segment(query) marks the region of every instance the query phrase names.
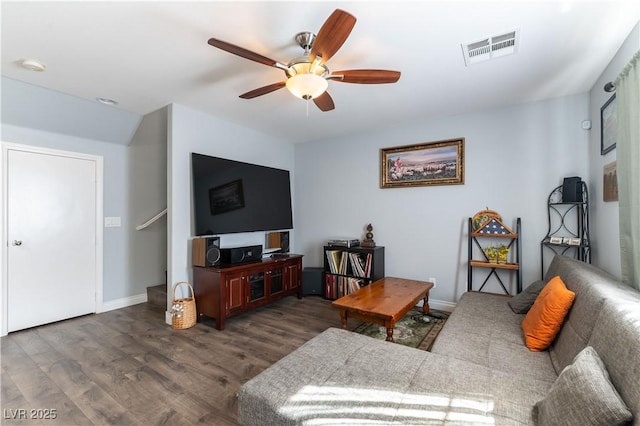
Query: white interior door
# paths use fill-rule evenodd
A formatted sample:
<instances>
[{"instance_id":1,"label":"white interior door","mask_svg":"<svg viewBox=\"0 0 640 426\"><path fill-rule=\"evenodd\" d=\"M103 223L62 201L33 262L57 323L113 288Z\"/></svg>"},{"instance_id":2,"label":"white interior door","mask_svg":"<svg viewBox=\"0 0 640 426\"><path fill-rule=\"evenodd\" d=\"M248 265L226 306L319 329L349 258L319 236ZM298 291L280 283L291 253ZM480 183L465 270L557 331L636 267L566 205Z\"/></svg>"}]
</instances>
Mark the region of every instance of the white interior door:
<instances>
[{"instance_id":1,"label":"white interior door","mask_svg":"<svg viewBox=\"0 0 640 426\"><path fill-rule=\"evenodd\" d=\"M8 149L7 154L7 287L7 327L9 332L86 314L96 312L97 263L96 254L97 165L95 161L68 156Z\"/></svg>"}]
</instances>

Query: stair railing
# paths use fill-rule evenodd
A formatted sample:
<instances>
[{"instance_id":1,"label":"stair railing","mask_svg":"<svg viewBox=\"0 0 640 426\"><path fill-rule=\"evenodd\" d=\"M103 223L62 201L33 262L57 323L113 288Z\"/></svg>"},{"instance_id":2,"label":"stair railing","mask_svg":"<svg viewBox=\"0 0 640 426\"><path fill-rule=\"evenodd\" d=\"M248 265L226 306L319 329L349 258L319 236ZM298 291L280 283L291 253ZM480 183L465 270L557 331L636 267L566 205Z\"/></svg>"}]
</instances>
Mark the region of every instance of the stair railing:
<instances>
[{"instance_id":1,"label":"stair railing","mask_svg":"<svg viewBox=\"0 0 640 426\"><path fill-rule=\"evenodd\" d=\"M163 216L167 214L167 208L166 208L160 212L142 224L136 227L137 232L146 228L158 220Z\"/></svg>"}]
</instances>

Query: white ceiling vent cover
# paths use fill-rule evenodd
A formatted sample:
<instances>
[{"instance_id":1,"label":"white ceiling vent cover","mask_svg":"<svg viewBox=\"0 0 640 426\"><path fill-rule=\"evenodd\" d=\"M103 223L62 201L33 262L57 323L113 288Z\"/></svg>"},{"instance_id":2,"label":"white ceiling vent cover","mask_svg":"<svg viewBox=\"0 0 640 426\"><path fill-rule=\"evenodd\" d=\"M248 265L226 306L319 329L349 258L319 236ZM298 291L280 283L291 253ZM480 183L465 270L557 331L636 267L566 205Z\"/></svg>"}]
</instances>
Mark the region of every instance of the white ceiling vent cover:
<instances>
[{"instance_id":1,"label":"white ceiling vent cover","mask_svg":"<svg viewBox=\"0 0 640 426\"><path fill-rule=\"evenodd\" d=\"M516 53L519 46L519 30L515 30L507 33L486 38L482 40L461 45L466 66L491 59Z\"/></svg>"}]
</instances>

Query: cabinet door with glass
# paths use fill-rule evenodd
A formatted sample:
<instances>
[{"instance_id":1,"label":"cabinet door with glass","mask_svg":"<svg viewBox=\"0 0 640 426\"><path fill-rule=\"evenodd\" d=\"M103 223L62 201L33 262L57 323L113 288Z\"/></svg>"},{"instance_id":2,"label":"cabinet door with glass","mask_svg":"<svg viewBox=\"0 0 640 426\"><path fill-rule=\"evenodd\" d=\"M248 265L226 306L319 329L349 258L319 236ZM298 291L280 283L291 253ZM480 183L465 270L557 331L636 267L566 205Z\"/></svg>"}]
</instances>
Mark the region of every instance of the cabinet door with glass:
<instances>
[{"instance_id":1,"label":"cabinet door with glass","mask_svg":"<svg viewBox=\"0 0 640 426\"><path fill-rule=\"evenodd\" d=\"M270 270L267 272L268 276L268 285L271 296L275 296L284 293L285 289L284 269L281 267Z\"/></svg>"},{"instance_id":2,"label":"cabinet door with glass","mask_svg":"<svg viewBox=\"0 0 640 426\"><path fill-rule=\"evenodd\" d=\"M252 270L247 273L246 298L247 304L248 306L255 305L259 305L265 302L267 298L267 273L263 270Z\"/></svg>"}]
</instances>

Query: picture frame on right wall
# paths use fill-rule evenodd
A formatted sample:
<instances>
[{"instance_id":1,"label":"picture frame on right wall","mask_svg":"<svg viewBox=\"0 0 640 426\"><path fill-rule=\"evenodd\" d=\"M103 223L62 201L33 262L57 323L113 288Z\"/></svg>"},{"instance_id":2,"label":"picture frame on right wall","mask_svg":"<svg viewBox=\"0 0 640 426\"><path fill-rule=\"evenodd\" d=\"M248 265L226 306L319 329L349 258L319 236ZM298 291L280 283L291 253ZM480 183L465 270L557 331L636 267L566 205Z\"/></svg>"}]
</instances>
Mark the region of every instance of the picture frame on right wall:
<instances>
[{"instance_id":1,"label":"picture frame on right wall","mask_svg":"<svg viewBox=\"0 0 640 426\"><path fill-rule=\"evenodd\" d=\"M617 138L617 121L616 96L615 92L605 103L602 107L600 115L601 121L601 156L615 149Z\"/></svg>"},{"instance_id":2,"label":"picture frame on right wall","mask_svg":"<svg viewBox=\"0 0 640 426\"><path fill-rule=\"evenodd\" d=\"M603 201L606 202L614 201L618 201L618 191L617 168L617 162L613 161L603 167Z\"/></svg>"}]
</instances>

